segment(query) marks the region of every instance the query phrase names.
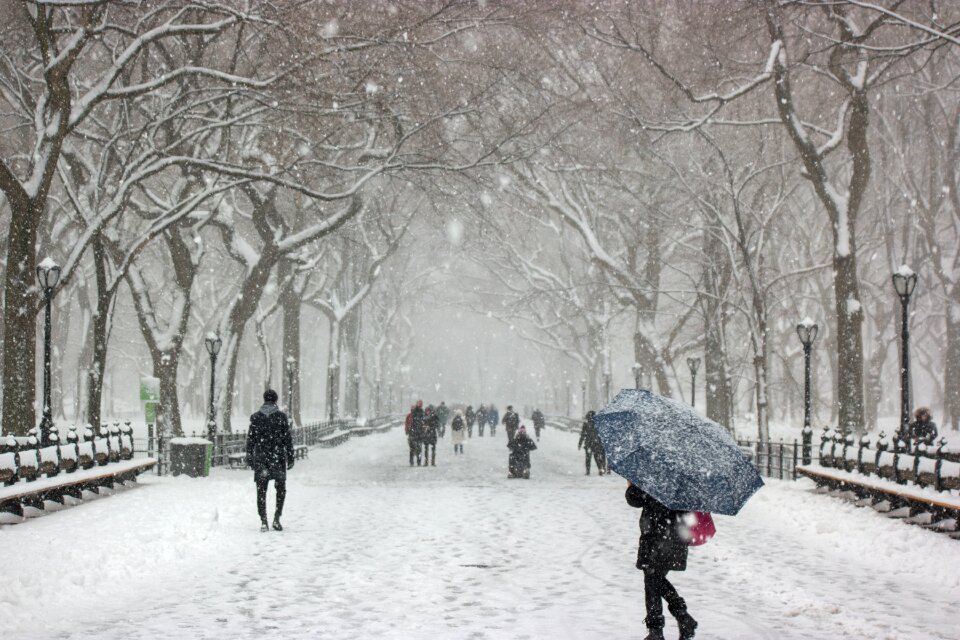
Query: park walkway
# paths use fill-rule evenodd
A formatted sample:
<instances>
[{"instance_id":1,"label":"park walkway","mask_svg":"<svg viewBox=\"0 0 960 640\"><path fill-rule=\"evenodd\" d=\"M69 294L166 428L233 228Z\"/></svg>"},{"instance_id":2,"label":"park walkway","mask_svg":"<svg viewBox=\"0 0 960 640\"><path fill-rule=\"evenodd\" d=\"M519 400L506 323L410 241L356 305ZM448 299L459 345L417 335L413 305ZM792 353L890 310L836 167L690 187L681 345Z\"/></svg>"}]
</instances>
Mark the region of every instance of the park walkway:
<instances>
[{"instance_id":1,"label":"park walkway","mask_svg":"<svg viewBox=\"0 0 960 640\"><path fill-rule=\"evenodd\" d=\"M317 449L291 471L283 532L259 533L251 472L216 469L210 479L144 477L143 486L16 526L0 528L6 583L0 590L0 622L5 638L305 638L622 639L643 637L642 575L634 569L638 512L623 503L624 481L618 477L584 477L576 436L547 429L534 456L531 480L507 480L505 436L467 440L465 456L453 457L448 441L440 440L437 468L409 468L403 433L398 429L327 450ZM689 570L673 580L700 622L699 638L958 638L956 605L960 600L960 543L814 493L810 483L769 482L736 518L717 517L718 537L690 554Z\"/></svg>"}]
</instances>

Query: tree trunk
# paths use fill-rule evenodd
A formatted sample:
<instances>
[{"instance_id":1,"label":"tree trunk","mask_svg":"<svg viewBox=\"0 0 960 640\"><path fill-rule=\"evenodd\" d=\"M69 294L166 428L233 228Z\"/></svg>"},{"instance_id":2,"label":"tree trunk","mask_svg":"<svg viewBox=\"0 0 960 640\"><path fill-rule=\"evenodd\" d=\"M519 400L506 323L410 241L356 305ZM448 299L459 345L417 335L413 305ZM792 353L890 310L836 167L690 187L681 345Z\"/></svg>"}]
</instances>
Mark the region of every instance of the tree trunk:
<instances>
[{"instance_id":1,"label":"tree trunk","mask_svg":"<svg viewBox=\"0 0 960 640\"><path fill-rule=\"evenodd\" d=\"M864 427L863 382L862 315L856 269L855 252L847 256L834 255L835 281L835 308L837 316L838 416L838 425L844 433L854 432L861 433Z\"/></svg>"},{"instance_id":2,"label":"tree trunk","mask_svg":"<svg viewBox=\"0 0 960 640\"><path fill-rule=\"evenodd\" d=\"M326 399L327 417L331 420L336 419L339 415L340 375L340 350L341 346L340 329L340 321L334 318L330 318L329 329L328 361L327 372Z\"/></svg>"},{"instance_id":3,"label":"tree trunk","mask_svg":"<svg viewBox=\"0 0 960 640\"><path fill-rule=\"evenodd\" d=\"M97 428L101 423L101 414L102 394L108 342L108 330L114 292L108 288L107 280L105 248L102 239L97 238L91 244L96 286L96 300L89 339L91 346L92 358L87 372L86 395L86 422Z\"/></svg>"},{"instance_id":4,"label":"tree trunk","mask_svg":"<svg viewBox=\"0 0 960 640\"><path fill-rule=\"evenodd\" d=\"M284 289L282 296L282 313L283 339L282 352L284 364L285 380L284 392L288 393L290 387L289 378L290 373L286 369L288 358L294 358L294 368L291 398L286 398L286 403L291 414L291 418L296 425L302 425L301 409L302 405L300 377L302 369L301 340L301 324L302 303L296 288L292 285Z\"/></svg>"},{"instance_id":5,"label":"tree trunk","mask_svg":"<svg viewBox=\"0 0 960 640\"><path fill-rule=\"evenodd\" d=\"M351 416L359 416L360 402L360 364L361 312L362 306L357 305L342 321L341 339L343 343L342 358L345 373L344 402L344 413Z\"/></svg>"},{"instance_id":6,"label":"tree trunk","mask_svg":"<svg viewBox=\"0 0 960 640\"><path fill-rule=\"evenodd\" d=\"M36 228L34 223L38 213L27 198L12 198L6 193L11 212L11 222L9 227L4 285L3 331L3 393L2 424L4 432L24 436L36 423L36 310L37 304L35 262Z\"/></svg>"},{"instance_id":7,"label":"tree trunk","mask_svg":"<svg viewBox=\"0 0 960 640\"><path fill-rule=\"evenodd\" d=\"M948 423L953 431L960 429L960 298L960 285L954 284L951 289L954 299L947 300L946 329L946 337L947 347L945 360L944 381L944 428Z\"/></svg>"},{"instance_id":8,"label":"tree trunk","mask_svg":"<svg viewBox=\"0 0 960 640\"><path fill-rule=\"evenodd\" d=\"M153 362L153 375L160 380L160 403L162 412L166 419L167 427L174 436L183 436L177 381L177 373L179 361L179 348L168 351L152 351L151 355Z\"/></svg>"}]
</instances>

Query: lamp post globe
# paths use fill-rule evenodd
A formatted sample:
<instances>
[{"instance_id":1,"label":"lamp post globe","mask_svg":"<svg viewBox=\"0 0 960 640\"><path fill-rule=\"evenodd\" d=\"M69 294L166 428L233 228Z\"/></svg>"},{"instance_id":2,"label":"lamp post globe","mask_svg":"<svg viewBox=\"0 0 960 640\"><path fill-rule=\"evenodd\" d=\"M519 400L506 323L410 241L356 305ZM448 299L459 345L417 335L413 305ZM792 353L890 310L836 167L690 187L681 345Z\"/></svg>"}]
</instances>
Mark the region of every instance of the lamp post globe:
<instances>
[{"instance_id":1,"label":"lamp post globe","mask_svg":"<svg viewBox=\"0 0 960 640\"><path fill-rule=\"evenodd\" d=\"M44 341L43 384L43 404L42 415L39 432L41 446L47 446L52 423L51 402L51 339L52 324L51 320L53 292L59 281L61 273L61 267L48 256L40 262L36 269L38 280L42 288L45 300Z\"/></svg>"},{"instance_id":2,"label":"lamp post globe","mask_svg":"<svg viewBox=\"0 0 960 640\"><path fill-rule=\"evenodd\" d=\"M212 441L216 433L215 408L214 398L215 394L215 382L216 360L222 345L222 341L218 330L217 332L208 334L205 340L205 347L211 359L211 370L209 400L209 412L207 426L207 432L208 438Z\"/></svg>"},{"instance_id":3,"label":"lamp post globe","mask_svg":"<svg viewBox=\"0 0 960 640\"><path fill-rule=\"evenodd\" d=\"M900 430L897 439L905 443L905 447L909 452L910 446L908 435L908 429L910 412L909 337L909 302L917 283L917 274L906 265L902 265L892 276L892 281L896 292L901 302L901 409Z\"/></svg>"},{"instance_id":4,"label":"lamp post globe","mask_svg":"<svg viewBox=\"0 0 960 640\"><path fill-rule=\"evenodd\" d=\"M696 376L700 363L700 357L692 357L687 359L687 363L691 373L691 406L695 406L695 400Z\"/></svg>"}]
</instances>

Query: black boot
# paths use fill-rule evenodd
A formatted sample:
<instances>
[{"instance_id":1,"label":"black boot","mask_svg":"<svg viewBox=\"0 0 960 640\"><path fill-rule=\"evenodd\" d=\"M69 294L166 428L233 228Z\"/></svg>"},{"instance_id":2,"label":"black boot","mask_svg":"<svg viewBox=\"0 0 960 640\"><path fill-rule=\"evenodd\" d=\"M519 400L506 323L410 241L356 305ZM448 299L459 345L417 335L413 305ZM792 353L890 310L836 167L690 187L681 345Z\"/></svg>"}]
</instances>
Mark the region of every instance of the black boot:
<instances>
[{"instance_id":1,"label":"black boot","mask_svg":"<svg viewBox=\"0 0 960 640\"><path fill-rule=\"evenodd\" d=\"M284 529L283 528L280 522L279 517L275 517L274 522L273 520L272 528L277 531L281 531Z\"/></svg>"},{"instance_id":2,"label":"black boot","mask_svg":"<svg viewBox=\"0 0 960 640\"><path fill-rule=\"evenodd\" d=\"M695 619L690 616L685 605L678 606L668 605L669 611L677 620L680 633L679 640L689 640L695 637L695 631L698 625Z\"/></svg>"},{"instance_id":3,"label":"black boot","mask_svg":"<svg viewBox=\"0 0 960 640\"><path fill-rule=\"evenodd\" d=\"M265 532L269 531L269 527L266 519L261 520L261 532Z\"/></svg>"},{"instance_id":4,"label":"black boot","mask_svg":"<svg viewBox=\"0 0 960 640\"><path fill-rule=\"evenodd\" d=\"M648 615L644 620L648 629L648 633L644 640L664 640L663 629L665 621L663 615L651 616Z\"/></svg>"}]
</instances>

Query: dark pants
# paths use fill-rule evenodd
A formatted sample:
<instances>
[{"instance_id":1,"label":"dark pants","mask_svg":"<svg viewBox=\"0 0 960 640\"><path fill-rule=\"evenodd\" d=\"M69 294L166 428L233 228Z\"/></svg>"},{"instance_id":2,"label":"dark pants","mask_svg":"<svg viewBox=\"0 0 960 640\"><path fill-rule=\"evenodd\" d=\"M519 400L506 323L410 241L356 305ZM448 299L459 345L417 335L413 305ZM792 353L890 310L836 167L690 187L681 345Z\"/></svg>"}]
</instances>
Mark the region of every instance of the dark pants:
<instances>
[{"instance_id":1,"label":"dark pants","mask_svg":"<svg viewBox=\"0 0 960 640\"><path fill-rule=\"evenodd\" d=\"M418 467L421 463L421 446L420 442L411 438L408 438L408 442L410 453L410 466L414 466L414 458Z\"/></svg>"},{"instance_id":2,"label":"dark pants","mask_svg":"<svg viewBox=\"0 0 960 640\"><path fill-rule=\"evenodd\" d=\"M463 452L463 445L461 444L455 444L454 447L455 454L458 453L462 454Z\"/></svg>"},{"instance_id":3,"label":"dark pants","mask_svg":"<svg viewBox=\"0 0 960 640\"><path fill-rule=\"evenodd\" d=\"M423 446L423 466L431 465L435 466L436 448L436 443L425 443Z\"/></svg>"},{"instance_id":4,"label":"dark pants","mask_svg":"<svg viewBox=\"0 0 960 640\"><path fill-rule=\"evenodd\" d=\"M484 433L484 428L485 424L483 422L479 422L481 423L478 423L478 437L483 437Z\"/></svg>"},{"instance_id":5,"label":"dark pants","mask_svg":"<svg viewBox=\"0 0 960 640\"><path fill-rule=\"evenodd\" d=\"M648 628L663 628L664 624L662 604L662 600L666 598L671 615L677 616L686 612L686 603L666 577L666 573L646 568L644 572L645 600L647 616L645 621Z\"/></svg>"},{"instance_id":6,"label":"dark pants","mask_svg":"<svg viewBox=\"0 0 960 640\"><path fill-rule=\"evenodd\" d=\"M256 480L257 498L257 504L258 512L262 522L267 522L266 496L268 485L270 478ZM285 480L274 480L276 495L276 507L273 519L277 520L281 517L286 493Z\"/></svg>"},{"instance_id":7,"label":"dark pants","mask_svg":"<svg viewBox=\"0 0 960 640\"><path fill-rule=\"evenodd\" d=\"M595 461L598 473L604 473L606 469L606 465L605 452L601 449L593 449L585 448L585 466L587 475L589 475L591 467L591 458Z\"/></svg>"},{"instance_id":8,"label":"dark pants","mask_svg":"<svg viewBox=\"0 0 960 640\"><path fill-rule=\"evenodd\" d=\"M496 424L490 424L490 437L495 437Z\"/></svg>"}]
</instances>

